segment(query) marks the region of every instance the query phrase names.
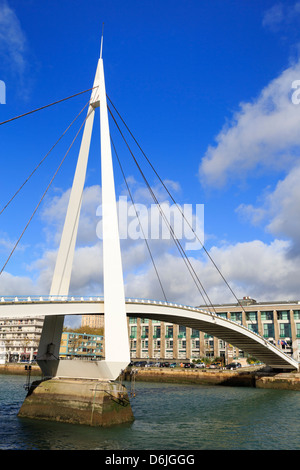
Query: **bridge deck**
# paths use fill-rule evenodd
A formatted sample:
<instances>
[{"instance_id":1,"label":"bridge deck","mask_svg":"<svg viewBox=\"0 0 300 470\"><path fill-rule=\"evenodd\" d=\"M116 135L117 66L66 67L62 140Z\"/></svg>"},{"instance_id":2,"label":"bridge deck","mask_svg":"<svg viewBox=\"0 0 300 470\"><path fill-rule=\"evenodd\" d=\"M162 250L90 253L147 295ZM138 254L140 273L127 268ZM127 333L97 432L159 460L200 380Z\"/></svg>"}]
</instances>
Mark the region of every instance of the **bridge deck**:
<instances>
[{"instance_id":1,"label":"bridge deck","mask_svg":"<svg viewBox=\"0 0 300 470\"><path fill-rule=\"evenodd\" d=\"M298 370L299 363L264 338L238 323L200 309L171 303L137 299L126 299L126 310L127 316L146 318L182 325L202 331L208 334L222 339L274 368L293 369ZM104 314L104 303L102 297L70 297L47 296L43 297L30 297L0 298L0 317L7 318L61 315Z\"/></svg>"}]
</instances>

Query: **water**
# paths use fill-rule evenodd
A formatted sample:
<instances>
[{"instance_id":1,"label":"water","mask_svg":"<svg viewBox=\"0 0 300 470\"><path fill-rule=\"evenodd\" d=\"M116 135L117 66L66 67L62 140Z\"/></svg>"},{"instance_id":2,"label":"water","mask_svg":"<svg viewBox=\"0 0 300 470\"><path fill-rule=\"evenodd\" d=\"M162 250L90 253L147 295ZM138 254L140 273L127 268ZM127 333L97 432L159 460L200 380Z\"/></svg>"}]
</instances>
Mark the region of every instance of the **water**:
<instances>
[{"instance_id":1,"label":"water","mask_svg":"<svg viewBox=\"0 0 300 470\"><path fill-rule=\"evenodd\" d=\"M17 414L27 393L23 387L26 380L25 376L0 375L0 449L15 450L178 450L300 450L300 393L296 391L265 390L250 388L146 383L136 382L136 398L131 400L135 419L134 423L115 426L108 429L18 418Z\"/></svg>"}]
</instances>

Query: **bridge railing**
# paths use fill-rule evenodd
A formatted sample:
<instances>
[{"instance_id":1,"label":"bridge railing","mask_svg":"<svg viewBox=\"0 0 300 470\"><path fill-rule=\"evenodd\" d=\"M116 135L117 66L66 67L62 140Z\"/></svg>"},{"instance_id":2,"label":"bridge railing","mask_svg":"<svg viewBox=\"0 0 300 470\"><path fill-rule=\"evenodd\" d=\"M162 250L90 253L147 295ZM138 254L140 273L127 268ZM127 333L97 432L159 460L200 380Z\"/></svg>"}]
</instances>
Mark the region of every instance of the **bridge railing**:
<instances>
[{"instance_id":1,"label":"bridge railing","mask_svg":"<svg viewBox=\"0 0 300 470\"><path fill-rule=\"evenodd\" d=\"M50 302L54 301L59 302L70 302L74 301L76 302L99 301L103 301L103 297L99 296L71 296L49 295L35 295L31 296L0 296L0 303L16 303L20 302L20 303L24 302L28 303L43 302Z\"/></svg>"},{"instance_id":2,"label":"bridge railing","mask_svg":"<svg viewBox=\"0 0 300 470\"><path fill-rule=\"evenodd\" d=\"M87 296L43 295L32 295L28 296L0 296L0 303L26 303L49 302L103 302L104 298L103 296ZM188 306L178 303L154 300L137 298L126 298L127 302L155 305L161 305L195 311L204 312L210 314L214 317L224 319L224 317L215 313L210 312L202 308L192 306ZM242 325L240 322L230 319L226 319L226 321L238 325L242 328L246 329L259 338L264 341L265 344L269 344L277 349L282 350L278 346L265 338L246 326Z\"/></svg>"}]
</instances>

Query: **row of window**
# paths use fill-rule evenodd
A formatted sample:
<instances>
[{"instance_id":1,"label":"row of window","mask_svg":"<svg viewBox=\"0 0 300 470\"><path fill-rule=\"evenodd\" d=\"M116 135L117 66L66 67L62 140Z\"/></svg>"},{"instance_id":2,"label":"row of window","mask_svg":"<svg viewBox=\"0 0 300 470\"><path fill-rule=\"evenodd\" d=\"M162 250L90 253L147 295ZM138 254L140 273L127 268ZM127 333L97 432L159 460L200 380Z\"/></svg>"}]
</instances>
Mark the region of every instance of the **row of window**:
<instances>
[{"instance_id":1,"label":"row of window","mask_svg":"<svg viewBox=\"0 0 300 470\"><path fill-rule=\"evenodd\" d=\"M154 325L153 328L153 337L154 339L159 338L161 338L161 326L159 325ZM173 338L173 332L174 334L173 325L166 325L165 332L165 338ZM180 325L178 328L178 338L186 338L186 327ZM142 326L141 333L141 338L148 338L149 336L149 327L147 326ZM137 338L137 326L135 325L130 327L130 338L132 339ZM191 337L194 338L199 338L200 334L198 330L192 329Z\"/></svg>"},{"instance_id":2,"label":"row of window","mask_svg":"<svg viewBox=\"0 0 300 470\"><path fill-rule=\"evenodd\" d=\"M277 310L277 320L283 320L290 321L290 310ZM274 317L274 311L261 311L261 321L273 321ZM239 322L243 321L242 320L242 312L230 312L230 316L231 320ZM257 321L257 311L250 311L246 313L246 321ZM294 320L300 320L300 310L293 310ZM137 323L137 318L133 317L129 317L129 324L133 324ZM217 314L222 317L227 318L227 312L222 312ZM141 319L141 324L148 324L149 320L147 319ZM156 320L152 320L152 323L160 323L160 321Z\"/></svg>"},{"instance_id":3,"label":"row of window","mask_svg":"<svg viewBox=\"0 0 300 470\"><path fill-rule=\"evenodd\" d=\"M291 325L288 323L278 323L279 327L279 335L281 338L286 337L291 337ZM275 338L274 324L272 323L263 323L263 336L267 338ZM173 325L166 325L165 330L165 338L168 339L173 338L174 332ZM153 339L161 338L161 325L153 325ZM186 327L179 325L177 339L182 339L186 338ZM144 339L149 337L149 327L142 325L141 332L141 338ZM130 338L133 339L137 338L137 325L132 325L130 328ZM258 333L258 323L249 323L248 327L252 332ZM199 331L192 328L191 334L191 338L199 338ZM295 323L296 331L296 337L300 339L300 323ZM205 334L205 338L208 338L210 336ZM273 312L263 312L268 313L273 314ZM265 319L268 319L267 314Z\"/></svg>"}]
</instances>

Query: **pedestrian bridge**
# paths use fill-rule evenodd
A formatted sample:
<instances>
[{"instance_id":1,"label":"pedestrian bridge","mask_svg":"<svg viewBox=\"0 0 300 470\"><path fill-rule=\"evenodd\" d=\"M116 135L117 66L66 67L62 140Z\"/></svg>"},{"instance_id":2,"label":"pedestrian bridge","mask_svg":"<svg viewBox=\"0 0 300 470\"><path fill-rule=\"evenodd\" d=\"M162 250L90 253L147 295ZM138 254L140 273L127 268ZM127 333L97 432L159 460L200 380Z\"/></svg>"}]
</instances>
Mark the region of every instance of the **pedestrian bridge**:
<instances>
[{"instance_id":1,"label":"pedestrian bridge","mask_svg":"<svg viewBox=\"0 0 300 470\"><path fill-rule=\"evenodd\" d=\"M223 340L246 352L262 362L274 368L296 370L300 367L298 362L261 336L236 322L198 308L160 301L137 299L126 299L126 315L168 322L196 329ZM104 314L104 301L102 297L41 296L35 297L0 297L0 318L18 318L42 316L61 315Z\"/></svg>"}]
</instances>

